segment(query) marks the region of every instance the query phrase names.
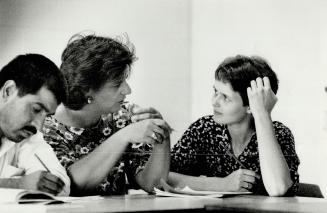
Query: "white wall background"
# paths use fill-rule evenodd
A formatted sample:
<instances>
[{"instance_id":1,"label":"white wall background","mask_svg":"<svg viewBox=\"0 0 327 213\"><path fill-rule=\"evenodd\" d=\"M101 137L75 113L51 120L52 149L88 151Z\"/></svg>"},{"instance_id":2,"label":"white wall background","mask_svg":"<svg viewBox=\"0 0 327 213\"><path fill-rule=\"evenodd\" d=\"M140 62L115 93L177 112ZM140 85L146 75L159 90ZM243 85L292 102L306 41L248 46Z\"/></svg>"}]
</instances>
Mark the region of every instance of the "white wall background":
<instances>
[{"instance_id":1,"label":"white wall background","mask_svg":"<svg viewBox=\"0 0 327 213\"><path fill-rule=\"evenodd\" d=\"M0 68L16 55L27 52L35 52L45 54L59 66L61 54L71 36L85 30L93 30L97 35L114 36L128 34L130 41L136 46L136 53L139 60L134 64L130 82L132 89L132 94L128 99L142 106L152 106L159 110L176 131L171 135L175 142L190 121L190 96L190 80L191 76L190 67L190 3L186 0L176 0L172 1L158 0L49 0L0 0Z\"/></svg>"},{"instance_id":2,"label":"white wall background","mask_svg":"<svg viewBox=\"0 0 327 213\"><path fill-rule=\"evenodd\" d=\"M136 47L136 52L139 60L135 63L130 81L133 92L129 99L143 106L155 106L176 130L171 137L174 144L190 123L202 115L211 114L211 106L210 102L215 69L225 57L238 54L261 55L269 61L280 78L279 102L274 110L273 118L281 121L290 127L295 136L298 155L301 161L300 172L301 181L319 184L323 192L327 193L327 168L325 164L327 151L327 95L324 91L327 81L327 27L324 22L327 18L327 1L320 0L144 0L0 0L0 68L16 55L27 52L35 52L45 54L60 66L60 55L71 35L84 30L93 30L97 35L115 36L127 33Z\"/></svg>"},{"instance_id":3,"label":"white wall background","mask_svg":"<svg viewBox=\"0 0 327 213\"><path fill-rule=\"evenodd\" d=\"M225 57L238 54L259 55L267 59L279 77L280 83L278 94L279 100L273 112L273 119L281 121L291 129L295 137L297 152L300 158L301 164L299 169L301 181L319 184L323 192L327 193L327 167L325 163L327 159L327 140L326 134L327 128L327 95L324 91L327 81L327 27L326 23L327 17L327 1L319 0L248 0L244 1L238 0L193 0L192 9L192 84L192 116L192 121L204 114L211 114L211 94L214 77L214 71L218 65Z\"/></svg>"}]
</instances>

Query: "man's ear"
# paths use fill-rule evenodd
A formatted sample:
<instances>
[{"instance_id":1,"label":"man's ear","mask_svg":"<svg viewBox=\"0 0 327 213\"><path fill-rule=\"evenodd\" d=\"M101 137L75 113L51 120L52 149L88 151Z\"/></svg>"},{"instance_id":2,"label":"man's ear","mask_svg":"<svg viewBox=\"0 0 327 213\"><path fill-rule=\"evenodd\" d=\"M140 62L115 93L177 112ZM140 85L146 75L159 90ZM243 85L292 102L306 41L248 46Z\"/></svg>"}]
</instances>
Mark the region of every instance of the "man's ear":
<instances>
[{"instance_id":1,"label":"man's ear","mask_svg":"<svg viewBox=\"0 0 327 213\"><path fill-rule=\"evenodd\" d=\"M11 80L7 80L4 84L1 90L2 90L1 93L3 99L6 100L11 96L16 93L18 92L17 89L15 81Z\"/></svg>"}]
</instances>

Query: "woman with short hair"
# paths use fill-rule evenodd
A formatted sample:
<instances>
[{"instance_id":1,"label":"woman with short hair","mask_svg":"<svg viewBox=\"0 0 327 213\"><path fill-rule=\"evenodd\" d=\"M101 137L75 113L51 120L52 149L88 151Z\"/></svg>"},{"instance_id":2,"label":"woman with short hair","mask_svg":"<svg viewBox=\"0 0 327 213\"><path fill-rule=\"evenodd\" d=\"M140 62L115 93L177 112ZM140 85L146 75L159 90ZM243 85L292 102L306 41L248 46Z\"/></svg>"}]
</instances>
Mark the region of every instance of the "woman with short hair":
<instances>
[{"instance_id":1,"label":"woman with short hair","mask_svg":"<svg viewBox=\"0 0 327 213\"><path fill-rule=\"evenodd\" d=\"M299 176L297 171L299 162L295 149L294 138L290 130L280 122L271 120L271 112L277 100L276 93L278 89L278 81L277 76L265 60L259 57L250 57L238 55L224 60L218 67L215 73L214 93L212 99L213 115L205 116L193 123L185 132L177 144L173 147L171 161L171 171L169 175L169 183L174 186L184 187L188 186L196 190L237 191L252 192L256 194L268 194L272 196L281 196L287 194L294 194L298 189Z\"/></svg>"},{"instance_id":2,"label":"woman with short hair","mask_svg":"<svg viewBox=\"0 0 327 213\"><path fill-rule=\"evenodd\" d=\"M139 187L150 192L159 182L160 178L167 179L169 167L170 147L169 126L162 118L159 112L152 108L129 107L124 103L126 96L131 93L131 89L126 80L131 70L131 66L135 59L134 51L131 43L111 38L92 35L85 36L77 35L72 38L62 55L62 63L60 68L67 81L67 98L58 108L54 116L47 117L43 130L45 139L53 148L62 165L67 169L72 182L72 195L102 194L100 195L125 194L129 188Z\"/></svg>"}]
</instances>

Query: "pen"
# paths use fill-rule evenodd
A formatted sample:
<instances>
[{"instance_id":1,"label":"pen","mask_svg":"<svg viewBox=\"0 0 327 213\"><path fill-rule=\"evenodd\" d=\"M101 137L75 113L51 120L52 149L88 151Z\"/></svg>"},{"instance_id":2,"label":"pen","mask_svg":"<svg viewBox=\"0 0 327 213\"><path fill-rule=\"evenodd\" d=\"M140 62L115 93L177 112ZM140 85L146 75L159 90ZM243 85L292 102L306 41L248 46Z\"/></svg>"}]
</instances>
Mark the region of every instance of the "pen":
<instances>
[{"instance_id":1,"label":"pen","mask_svg":"<svg viewBox=\"0 0 327 213\"><path fill-rule=\"evenodd\" d=\"M244 166L238 159L235 155L230 152L228 148L225 147L219 143L218 144L220 145L217 145L222 147L226 150L226 154L233 158L241 167L241 168L246 169L248 168Z\"/></svg>"},{"instance_id":2,"label":"pen","mask_svg":"<svg viewBox=\"0 0 327 213\"><path fill-rule=\"evenodd\" d=\"M47 171L47 172L51 173L49 169L41 159L36 153L34 154L35 156L43 166Z\"/></svg>"}]
</instances>

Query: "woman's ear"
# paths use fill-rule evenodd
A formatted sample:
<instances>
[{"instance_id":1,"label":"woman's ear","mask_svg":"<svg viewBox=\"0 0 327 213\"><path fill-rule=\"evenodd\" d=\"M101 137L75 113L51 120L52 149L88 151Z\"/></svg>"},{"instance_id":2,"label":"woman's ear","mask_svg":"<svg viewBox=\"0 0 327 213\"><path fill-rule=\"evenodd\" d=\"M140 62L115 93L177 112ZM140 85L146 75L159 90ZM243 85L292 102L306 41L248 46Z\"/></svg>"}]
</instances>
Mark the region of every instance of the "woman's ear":
<instances>
[{"instance_id":1,"label":"woman's ear","mask_svg":"<svg viewBox=\"0 0 327 213\"><path fill-rule=\"evenodd\" d=\"M93 99L94 93L94 92L91 88L85 95L86 100L88 104L91 104L93 102L94 98Z\"/></svg>"},{"instance_id":2,"label":"woman's ear","mask_svg":"<svg viewBox=\"0 0 327 213\"><path fill-rule=\"evenodd\" d=\"M16 93L18 92L17 89L15 81L11 80L7 80L4 84L1 90L2 90L1 93L3 99L6 100L11 96Z\"/></svg>"},{"instance_id":3,"label":"woman's ear","mask_svg":"<svg viewBox=\"0 0 327 213\"><path fill-rule=\"evenodd\" d=\"M251 110L249 106L248 105L246 111L248 114L252 114Z\"/></svg>"}]
</instances>

